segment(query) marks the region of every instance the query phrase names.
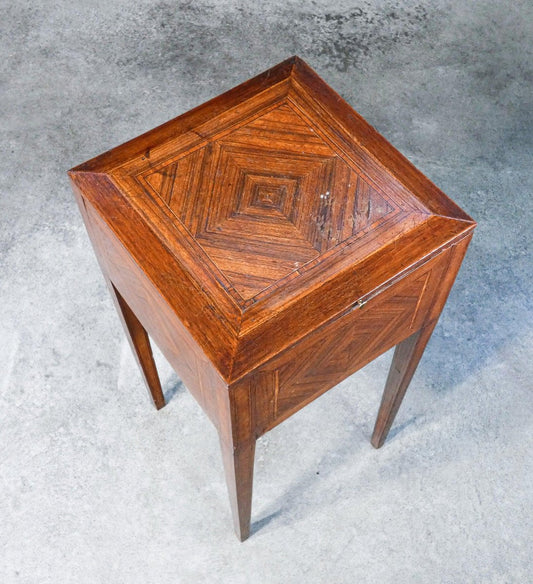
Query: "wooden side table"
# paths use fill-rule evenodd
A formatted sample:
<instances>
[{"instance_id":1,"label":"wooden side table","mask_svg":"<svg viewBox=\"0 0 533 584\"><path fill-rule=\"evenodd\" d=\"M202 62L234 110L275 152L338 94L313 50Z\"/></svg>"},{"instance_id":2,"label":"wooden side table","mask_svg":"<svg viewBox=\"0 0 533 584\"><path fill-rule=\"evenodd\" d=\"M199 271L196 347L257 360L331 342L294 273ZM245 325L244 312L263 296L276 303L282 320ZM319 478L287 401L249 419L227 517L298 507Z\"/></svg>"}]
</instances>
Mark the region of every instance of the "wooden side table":
<instances>
[{"instance_id":1,"label":"wooden side table","mask_svg":"<svg viewBox=\"0 0 533 584\"><path fill-rule=\"evenodd\" d=\"M371 442L377 448L383 443L450 290L476 223L424 176L367 123L301 60L294 57L199 107L76 168L69 173L89 235L135 356L158 409L165 403L151 351L149 334L218 429L236 532L242 541L249 535L255 441L261 435L391 347L396 348Z\"/></svg>"}]
</instances>

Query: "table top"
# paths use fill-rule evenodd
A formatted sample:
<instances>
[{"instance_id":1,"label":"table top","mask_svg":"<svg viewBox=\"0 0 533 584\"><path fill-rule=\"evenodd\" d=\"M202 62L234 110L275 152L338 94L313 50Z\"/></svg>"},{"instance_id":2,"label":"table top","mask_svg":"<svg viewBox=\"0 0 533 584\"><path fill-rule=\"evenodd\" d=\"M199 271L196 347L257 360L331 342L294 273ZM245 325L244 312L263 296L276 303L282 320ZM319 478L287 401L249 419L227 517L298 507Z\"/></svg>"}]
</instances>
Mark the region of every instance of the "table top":
<instances>
[{"instance_id":1,"label":"table top","mask_svg":"<svg viewBox=\"0 0 533 584\"><path fill-rule=\"evenodd\" d=\"M469 232L476 223L410 163L301 60L295 56L255 78L173 120L72 170L71 177L110 225L127 248L133 250L140 236L147 245L156 238L175 265L176 277L157 283L160 289L183 286L198 301L176 304L178 313L226 379L237 376L252 366L252 360L235 367L237 352L250 352L268 336L274 352L357 301L362 301ZM207 308L223 325L226 339L205 339L194 323ZM157 261L140 258L153 281L164 277ZM218 364L217 343L233 347ZM121 208L125 212L122 222L117 217Z\"/></svg>"}]
</instances>

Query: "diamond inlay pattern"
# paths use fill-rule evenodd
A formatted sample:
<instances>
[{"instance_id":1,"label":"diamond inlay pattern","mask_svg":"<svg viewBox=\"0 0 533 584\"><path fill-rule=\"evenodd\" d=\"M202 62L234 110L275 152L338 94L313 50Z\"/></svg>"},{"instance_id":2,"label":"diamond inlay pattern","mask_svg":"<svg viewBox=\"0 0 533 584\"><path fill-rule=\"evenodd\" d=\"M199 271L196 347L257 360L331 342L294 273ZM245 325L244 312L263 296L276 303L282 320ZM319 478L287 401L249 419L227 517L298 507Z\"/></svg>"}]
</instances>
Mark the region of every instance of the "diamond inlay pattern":
<instances>
[{"instance_id":1,"label":"diamond inlay pattern","mask_svg":"<svg viewBox=\"0 0 533 584\"><path fill-rule=\"evenodd\" d=\"M204 146L144 175L146 181L187 229L194 239L237 291L244 300L248 299L339 244L376 226L395 209L393 204L373 188L338 155L289 104L285 103L223 136L213 138Z\"/></svg>"}]
</instances>

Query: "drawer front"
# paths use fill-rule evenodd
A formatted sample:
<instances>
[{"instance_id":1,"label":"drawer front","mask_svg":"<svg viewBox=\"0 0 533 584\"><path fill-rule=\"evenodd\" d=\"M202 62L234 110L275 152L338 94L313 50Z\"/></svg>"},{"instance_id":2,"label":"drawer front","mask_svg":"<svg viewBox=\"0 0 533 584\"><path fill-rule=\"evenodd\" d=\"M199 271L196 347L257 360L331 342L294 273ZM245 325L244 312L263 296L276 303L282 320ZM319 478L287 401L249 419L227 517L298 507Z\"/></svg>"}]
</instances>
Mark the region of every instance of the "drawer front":
<instances>
[{"instance_id":1,"label":"drawer front","mask_svg":"<svg viewBox=\"0 0 533 584\"><path fill-rule=\"evenodd\" d=\"M321 327L271 360L252 376L250 389L254 397L256 432L260 435L389 349L421 328L431 307L448 262L449 251L445 251L371 299L362 307L355 307L343 315Z\"/></svg>"}]
</instances>

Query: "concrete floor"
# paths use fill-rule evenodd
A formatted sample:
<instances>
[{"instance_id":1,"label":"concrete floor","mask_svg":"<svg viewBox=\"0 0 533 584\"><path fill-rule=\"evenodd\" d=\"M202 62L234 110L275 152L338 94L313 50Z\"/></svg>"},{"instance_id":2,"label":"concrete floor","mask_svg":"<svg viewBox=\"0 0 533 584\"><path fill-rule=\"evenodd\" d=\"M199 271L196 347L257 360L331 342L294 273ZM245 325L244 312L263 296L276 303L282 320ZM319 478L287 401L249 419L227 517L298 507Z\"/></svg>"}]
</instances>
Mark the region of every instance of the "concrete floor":
<instances>
[{"instance_id":1,"label":"concrete floor","mask_svg":"<svg viewBox=\"0 0 533 584\"><path fill-rule=\"evenodd\" d=\"M533 9L532 1L323 2L278 0L254 5L250 2L42 1L2 2L0 25L1 82L0 235L0 581L4 583L367 583L523 583L532 581L532 422L533 336L531 230L532 223ZM391 354L382 357L261 439L257 451L252 538L240 545L233 533L215 430L159 355L169 405L158 413L150 406L99 271L67 182L65 170L216 95L293 54L299 54L410 159L480 223L456 285L385 447L377 452L368 443Z\"/></svg>"}]
</instances>

